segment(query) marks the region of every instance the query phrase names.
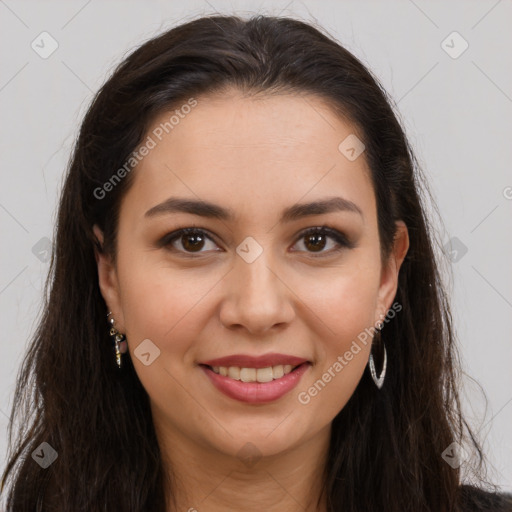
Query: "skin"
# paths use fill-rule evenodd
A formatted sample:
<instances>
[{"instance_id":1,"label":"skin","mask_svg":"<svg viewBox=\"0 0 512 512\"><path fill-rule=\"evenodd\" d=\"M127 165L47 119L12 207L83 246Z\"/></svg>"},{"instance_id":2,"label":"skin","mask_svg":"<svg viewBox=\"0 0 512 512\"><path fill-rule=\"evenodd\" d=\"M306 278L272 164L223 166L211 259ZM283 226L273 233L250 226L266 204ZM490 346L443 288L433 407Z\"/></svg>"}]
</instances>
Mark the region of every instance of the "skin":
<instances>
[{"instance_id":1,"label":"skin","mask_svg":"<svg viewBox=\"0 0 512 512\"><path fill-rule=\"evenodd\" d=\"M346 404L360 380L369 357L371 338L344 368L307 404L299 403L297 394L311 387L366 328L380 324L396 295L398 274L409 245L407 227L400 220L391 258L381 264L375 198L364 153L351 162L337 149L341 141L358 130L338 117L319 97L291 95L245 97L234 89L215 96L197 98L199 104L145 157L134 172L134 182L123 199L120 212L116 267L106 255L97 254L100 290L119 330L126 334L129 352L137 373L150 398L154 423L164 459L178 480L173 488L179 510L326 511L324 499L316 509L333 419ZM257 355L276 352L303 357L313 363L295 389L273 403L256 405L239 402L217 391L197 364L201 361L238 353ZM234 222L199 217L189 213L168 213L145 219L145 212L171 196L206 200L234 210L238 217ZM340 195L359 205L364 217L352 212L334 212L278 224L282 210L291 205ZM337 242L329 237L318 247L300 232L325 223L345 234L358 246L336 252ZM213 237L201 245L187 245L187 236L178 238L168 248L157 246L163 236L182 227L198 227ZM235 250L247 236L253 237L264 250L256 260L248 264ZM147 367L134 355L135 348L147 338L160 349L160 355ZM247 464L237 454L249 441L260 460ZM157 118L148 132L170 118L167 112ZM102 242L102 232L95 226L96 237Z\"/></svg>"}]
</instances>

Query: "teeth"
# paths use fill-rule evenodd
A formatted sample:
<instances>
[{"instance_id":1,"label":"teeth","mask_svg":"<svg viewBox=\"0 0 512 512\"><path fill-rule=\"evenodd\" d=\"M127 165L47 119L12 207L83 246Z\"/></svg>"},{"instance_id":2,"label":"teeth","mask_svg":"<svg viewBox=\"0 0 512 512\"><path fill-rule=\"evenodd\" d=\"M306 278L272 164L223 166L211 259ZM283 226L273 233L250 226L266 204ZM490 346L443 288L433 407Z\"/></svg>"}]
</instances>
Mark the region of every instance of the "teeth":
<instances>
[{"instance_id":1,"label":"teeth","mask_svg":"<svg viewBox=\"0 0 512 512\"><path fill-rule=\"evenodd\" d=\"M262 383L269 382L275 379L278 379L291 372L295 367L291 365L277 365L272 367L258 368L223 367L215 366L212 368L215 373L237 380L241 380L243 382L258 382Z\"/></svg>"},{"instance_id":2,"label":"teeth","mask_svg":"<svg viewBox=\"0 0 512 512\"><path fill-rule=\"evenodd\" d=\"M228 370L228 376L233 379L238 380L240 380L240 368L236 367L229 367ZM220 373L220 368L219 371Z\"/></svg>"}]
</instances>

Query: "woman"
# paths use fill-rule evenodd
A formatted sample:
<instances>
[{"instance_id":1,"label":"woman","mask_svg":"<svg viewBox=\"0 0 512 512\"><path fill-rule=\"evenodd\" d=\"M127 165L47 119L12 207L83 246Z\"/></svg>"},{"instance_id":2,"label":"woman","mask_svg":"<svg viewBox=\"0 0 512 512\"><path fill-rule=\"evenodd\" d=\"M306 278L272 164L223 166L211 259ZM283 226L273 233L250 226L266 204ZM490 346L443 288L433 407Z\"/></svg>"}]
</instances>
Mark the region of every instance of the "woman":
<instances>
[{"instance_id":1,"label":"woman","mask_svg":"<svg viewBox=\"0 0 512 512\"><path fill-rule=\"evenodd\" d=\"M433 250L434 242L419 194L421 175L404 134L379 84L352 54L313 27L296 20L258 16L249 20L217 15L185 23L146 43L123 61L96 96L82 124L62 194L45 312L18 379L11 428L18 412L25 421L3 477L9 482L8 511L218 511L222 510L397 511L511 510L512 497L461 484L461 472L479 459L473 474L479 476L484 454L460 412L456 357L450 311Z\"/></svg>"}]
</instances>

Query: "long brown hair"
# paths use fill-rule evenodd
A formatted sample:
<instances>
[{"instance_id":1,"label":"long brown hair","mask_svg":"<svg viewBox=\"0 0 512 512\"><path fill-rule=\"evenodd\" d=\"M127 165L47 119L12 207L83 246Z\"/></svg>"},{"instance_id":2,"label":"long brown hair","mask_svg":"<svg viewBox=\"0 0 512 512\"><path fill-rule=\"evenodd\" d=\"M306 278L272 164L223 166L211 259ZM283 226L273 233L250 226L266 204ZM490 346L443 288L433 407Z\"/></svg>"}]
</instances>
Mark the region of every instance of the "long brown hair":
<instances>
[{"instance_id":1,"label":"long brown hair","mask_svg":"<svg viewBox=\"0 0 512 512\"><path fill-rule=\"evenodd\" d=\"M44 311L18 376L9 431L10 455L2 482L9 482L8 511L165 511L172 480L166 479L146 393L128 356L121 371L115 365L105 314L106 306L99 289L94 247L114 257L120 200L132 184L133 170L102 199L97 192L140 145L154 117L193 98L234 86L245 92L312 93L325 100L338 113L360 128L376 197L382 261L391 253L396 219L403 219L409 230L410 246L400 271L396 300L403 310L381 331L389 359L384 387L378 391L366 370L353 395L333 421L331 447L325 470L324 489L329 511L457 511L460 503L460 469L443 461L442 453L453 442L467 441L477 460L474 476L481 472L483 457L479 443L462 416L458 393L459 367L449 303L434 248L440 244L426 217L423 201L431 194L388 97L375 77L337 41L309 24L287 18L259 16L246 20L233 16L209 16L173 28L136 49L116 69L96 95L82 123L60 199L54 250L46 283ZM44 470L29 456L45 441L59 454L55 462ZM104 231L104 247L100 247L91 230L95 223Z\"/></svg>"}]
</instances>

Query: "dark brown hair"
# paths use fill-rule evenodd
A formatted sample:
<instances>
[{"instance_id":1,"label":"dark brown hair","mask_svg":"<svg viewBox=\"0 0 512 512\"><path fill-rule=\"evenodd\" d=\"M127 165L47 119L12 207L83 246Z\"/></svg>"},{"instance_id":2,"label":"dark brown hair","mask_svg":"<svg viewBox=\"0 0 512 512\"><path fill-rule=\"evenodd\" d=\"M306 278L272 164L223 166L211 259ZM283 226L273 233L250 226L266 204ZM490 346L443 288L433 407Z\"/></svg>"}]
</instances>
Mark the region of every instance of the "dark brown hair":
<instances>
[{"instance_id":1,"label":"dark brown hair","mask_svg":"<svg viewBox=\"0 0 512 512\"><path fill-rule=\"evenodd\" d=\"M381 332L388 354L388 370L383 388L378 391L366 370L353 395L333 421L331 444L323 482L329 511L458 511L461 498L459 468L453 468L440 456L451 443L467 441L477 460L473 475L480 478L483 456L479 443L462 416L458 392L459 368L449 303L434 252L437 239L427 220L420 192L429 190L386 93L364 65L332 38L311 25L288 18L257 16L247 20L232 16L205 16L172 29L140 46L119 65L95 97L83 121L73 153L60 200L54 250L45 289L45 303L40 322L18 376L9 434L11 453L2 481L9 482L8 511L165 511L172 478L166 479L147 396L127 355L122 370L116 369L106 321L106 306L99 289L94 247L114 257L120 200L131 185L134 169L101 200L93 192L107 182L142 142L155 116L188 101L234 86L246 94L311 93L325 100L337 113L357 126L363 140L377 203L379 235L383 262L390 254L395 234L395 220L402 219L409 229L410 247L402 266L395 300L403 309ZM29 455L44 441L58 452L57 460L44 470ZM100 247L91 230L95 223L104 231L104 247Z\"/></svg>"}]
</instances>

